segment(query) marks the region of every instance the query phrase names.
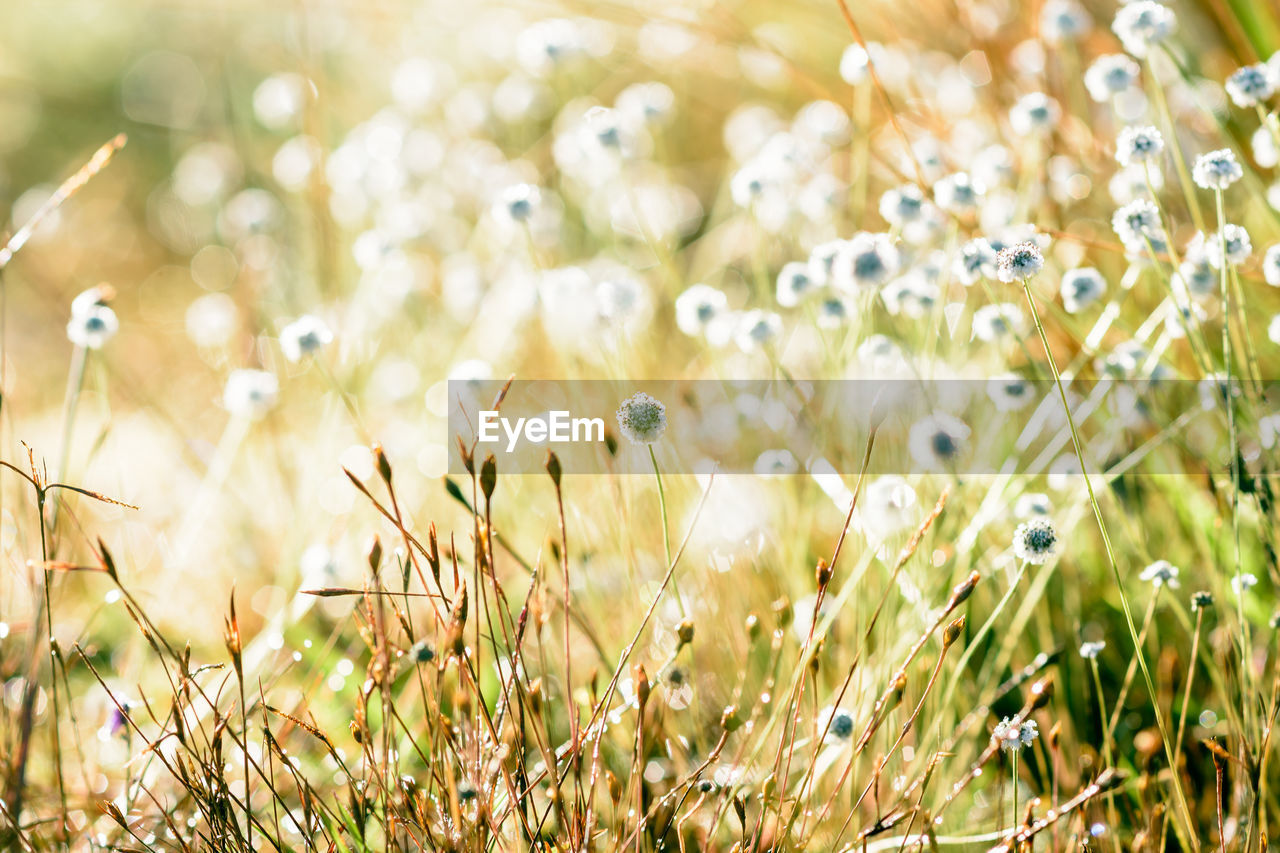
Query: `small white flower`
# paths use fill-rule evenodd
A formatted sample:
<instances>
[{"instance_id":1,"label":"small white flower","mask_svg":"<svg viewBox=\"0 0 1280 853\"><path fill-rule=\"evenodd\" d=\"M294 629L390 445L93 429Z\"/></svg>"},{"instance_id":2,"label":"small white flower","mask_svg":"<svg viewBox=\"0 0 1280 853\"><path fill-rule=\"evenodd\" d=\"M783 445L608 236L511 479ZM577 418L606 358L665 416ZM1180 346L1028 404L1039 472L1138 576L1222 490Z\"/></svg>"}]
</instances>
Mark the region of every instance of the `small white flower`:
<instances>
[{"instance_id":1,"label":"small white flower","mask_svg":"<svg viewBox=\"0 0 1280 853\"><path fill-rule=\"evenodd\" d=\"M1013 303L999 303L980 306L974 313L972 321L973 336L981 341L989 343L997 342L1009 335L1020 335L1026 332L1026 320L1021 307Z\"/></svg>"},{"instance_id":2,"label":"small white flower","mask_svg":"<svg viewBox=\"0 0 1280 853\"><path fill-rule=\"evenodd\" d=\"M1250 145L1254 161L1260 167L1264 169L1270 169L1280 165L1280 148L1277 148L1275 137L1269 127L1261 126L1255 130L1250 139Z\"/></svg>"},{"instance_id":3,"label":"small white flower","mask_svg":"<svg viewBox=\"0 0 1280 853\"><path fill-rule=\"evenodd\" d=\"M1046 41L1053 43L1076 40L1091 30L1093 21L1086 9L1076 0L1047 0L1041 11L1041 34Z\"/></svg>"},{"instance_id":4,"label":"small white flower","mask_svg":"<svg viewBox=\"0 0 1280 853\"><path fill-rule=\"evenodd\" d=\"M1180 570L1166 560L1157 560L1146 567L1140 574L1140 580L1151 583L1155 587L1167 586L1171 589L1177 589L1180 585L1178 579Z\"/></svg>"},{"instance_id":5,"label":"small white flower","mask_svg":"<svg viewBox=\"0 0 1280 853\"><path fill-rule=\"evenodd\" d=\"M1280 287L1280 242L1268 248L1264 256L1262 267L1265 281L1268 284L1275 287Z\"/></svg>"},{"instance_id":6,"label":"small white flower","mask_svg":"<svg viewBox=\"0 0 1280 853\"><path fill-rule=\"evenodd\" d=\"M1231 584L1234 593L1238 596L1256 586L1258 582L1257 577L1251 573L1241 573L1233 577Z\"/></svg>"},{"instance_id":7,"label":"small white flower","mask_svg":"<svg viewBox=\"0 0 1280 853\"><path fill-rule=\"evenodd\" d=\"M1097 658L1100 653L1105 649L1106 645L1105 641L1083 642L1079 650L1082 657L1092 660Z\"/></svg>"},{"instance_id":8,"label":"small white flower","mask_svg":"<svg viewBox=\"0 0 1280 853\"><path fill-rule=\"evenodd\" d=\"M831 283L837 289L850 294L861 288L879 286L896 274L899 268L899 255L888 235L860 232L848 241L833 261Z\"/></svg>"},{"instance_id":9,"label":"small white flower","mask_svg":"<svg viewBox=\"0 0 1280 853\"><path fill-rule=\"evenodd\" d=\"M81 302L78 297L79 306L73 302L71 317L66 327L66 334L71 343L87 349L97 350L104 346L118 331L118 320L113 310L101 302ZM96 289L85 293L97 293Z\"/></svg>"},{"instance_id":10,"label":"small white flower","mask_svg":"<svg viewBox=\"0 0 1280 853\"><path fill-rule=\"evenodd\" d=\"M782 327L781 319L777 314L760 310L753 310L743 313L738 321L734 338L739 348L746 352L755 351L776 339L781 333Z\"/></svg>"},{"instance_id":11,"label":"small white flower","mask_svg":"<svg viewBox=\"0 0 1280 853\"><path fill-rule=\"evenodd\" d=\"M615 100L615 109L628 120L637 125L660 125L670 118L675 106L675 96L671 88L662 82L653 81L632 84L622 91Z\"/></svg>"},{"instance_id":12,"label":"small white flower","mask_svg":"<svg viewBox=\"0 0 1280 853\"><path fill-rule=\"evenodd\" d=\"M685 334L692 336L703 334L713 322L723 317L727 310L727 299L724 293L706 284L700 283L691 286L678 296L675 301L676 326Z\"/></svg>"},{"instance_id":13,"label":"small white flower","mask_svg":"<svg viewBox=\"0 0 1280 853\"><path fill-rule=\"evenodd\" d=\"M857 518L859 526L866 532L878 536L885 536L917 526L920 518L917 494L904 478L898 475L885 475L871 482L866 488L863 498L858 501Z\"/></svg>"},{"instance_id":14,"label":"small white flower","mask_svg":"<svg viewBox=\"0 0 1280 853\"><path fill-rule=\"evenodd\" d=\"M1013 545L1015 556L1028 563L1035 565L1043 565L1056 554L1059 539L1055 528L1049 518L1037 517L1022 523L1014 530Z\"/></svg>"},{"instance_id":15,"label":"small white flower","mask_svg":"<svg viewBox=\"0 0 1280 853\"><path fill-rule=\"evenodd\" d=\"M987 379L986 388L987 394L1000 412L1006 412L1019 410L1025 407L1035 399L1033 387L1029 381L1017 374L1009 373Z\"/></svg>"},{"instance_id":16,"label":"small white flower","mask_svg":"<svg viewBox=\"0 0 1280 853\"><path fill-rule=\"evenodd\" d=\"M910 428L908 436L908 449L913 459L926 471L937 471L946 470L963 450L971 433L970 428L956 417L943 413L935 413L918 421Z\"/></svg>"},{"instance_id":17,"label":"small white flower","mask_svg":"<svg viewBox=\"0 0 1280 853\"><path fill-rule=\"evenodd\" d=\"M1127 126L1121 130L1117 138L1116 160L1123 166L1127 166L1157 161L1164 148L1164 139L1159 130L1150 126Z\"/></svg>"},{"instance_id":18,"label":"small white flower","mask_svg":"<svg viewBox=\"0 0 1280 853\"><path fill-rule=\"evenodd\" d=\"M1232 101L1238 106L1243 108L1252 107L1270 98L1274 93L1276 85L1264 64L1260 63L1242 67L1228 77L1225 83L1225 88Z\"/></svg>"},{"instance_id":19,"label":"small white flower","mask_svg":"<svg viewBox=\"0 0 1280 853\"><path fill-rule=\"evenodd\" d=\"M1249 234L1242 226L1227 223L1221 231L1207 238L1204 243L1207 260L1213 268L1220 269L1223 265L1223 251L1225 245L1225 258L1228 265L1239 265L1248 259L1252 252L1252 246Z\"/></svg>"},{"instance_id":20,"label":"small white flower","mask_svg":"<svg viewBox=\"0 0 1280 853\"><path fill-rule=\"evenodd\" d=\"M821 328L827 329L838 328L846 323L848 319L848 308L844 300L839 297L829 297L822 300L818 310L817 325Z\"/></svg>"},{"instance_id":21,"label":"small white flower","mask_svg":"<svg viewBox=\"0 0 1280 853\"><path fill-rule=\"evenodd\" d=\"M1070 313L1077 313L1100 299L1106 293L1106 281L1098 270L1091 267L1084 267L1070 270L1063 274L1060 289L1065 309Z\"/></svg>"},{"instance_id":22,"label":"small white flower","mask_svg":"<svg viewBox=\"0 0 1280 853\"><path fill-rule=\"evenodd\" d=\"M333 339L332 333L323 320L312 315L304 315L282 329L280 336L281 347L285 355L290 361L295 363L327 346Z\"/></svg>"},{"instance_id":23,"label":"small white flower","mask_svg":"<svg viewBox=\"0 0 1280 853\"><path fill-rule=\"evenodd\" d=\"M666 409L662 403L647 393L639 392L621 403L616 413L616 417L621 431L628 440L636 444L650 445L660 440L667 427Z\"/></svg>"},{"instance_id":24,"label":"small white flower","mask_svg":"<svg viewBox=\"0 0 1280 853\"><path fill-rule=\"evenodd\" d=\"M907 184L887 191L882 195L879 205L879 211L882 217L890 225L900 229L906 225L920 219L927 203L920 189L913 184Z\"/></svg>"},{"instance_id":25,"label":"small white flower","mask_svg":"<svg viewBox=\"0 0 1280 853\"><path fill-rule=\"evenodd\" d=\"M1149 240L1154 246L1165 238L1158 207L1153 202L1145 198L1139 198L1117 209L1112 218L1112 228L1125 246L1135 252L1146 251L1146 244Z\"/></svg>"},{"instance_id":26,"label":"small white flower","mask_svg":"<svg viewBox=\"0 0 1280 853\"><path fill-rule=\"evenodd\" d=\"M1121 6L1114 19L1112 28L1128 52L1138 58L1146 57L1151 48L1161 43L1173 33L1177 25L1176 15L1169 8L1154 0L1138 0Z\"/></svg>"},{"instance_id":27,"label":"small white flower","mask_svg":"<svg viewBox=\"0 0 1280 853\"><path fill-rule=\"evenodd\" d=\"M266 414L274 405L278 397L279 384L275 375L267 371L252 369L235 369L229 375L224 389L223 400L224 408L234 416L257 420Z\"/></svg>"},{"instance_id":28,"label":"small white flower","mask_svg":"<svg viewBox=\"0 0 1280 853\"><path fill-rule=\"evenodd\" d=\"M869 75L870 58L867 51L860 45L856 43L850 45L843 51L839 65L839 74L843 80L851 85L857 85L866 80Z\"/></svg>"},{"instance_id":29,"label":"small white flower","mask_svg":"<svg viewBox=\"0 0 1280 853\"><path fill-rule=\"evenodd\" d=\"M992 741L1000 746L1006 752L1018 750L1025 746L1029 746L1038 736L1038 727L1035 721L1027 720L1017 723L1015 718L1005 718L995 726L992 736Z\"/></svg>"},{"instance_id":30,"label":"small white flower","mask_svg":"<svg viewBox=\"0 0 1280 853\"><path fill-rule=\"evenodd\" d=\"M947 211L957 214L961 214L976 211L981 203L984 189L973 181L968 173L958 172L939 179L933 186L934 199L938 206Z\"/></svg>"},{"instance_id":31,"label":"small white flower","mask_svg":"<svg viewBox=\"0 0 1280 853\"><path fill-rule=\"evenodd\" d=\"M1014 513L1017 518L1026 519L1038 516L1048 516L1052 510L1052 504L1050 498L1045 493L1028 493L1020 496L1015 505Z\"/></svg>"},{"instance_id":32,"label":"small white flower","mask_svg":"<svg viewBox=\"0 0 1280 853\"><path fill-rule=\"evenodd\" d=\"M1001 282L1010 283L1015 281L1022 282L1028 280L1040 272L1044 265L1044 258L1038 246L1031 241L1023 241L1004 248L998 253L997 260L998 276Z\"/></svg>"},{"instance_id":33,"label":"small white flower","mask_svg":"<svg viewBox=\"0 0 1280 853\"><path fill-rule=\"evenodd\" d=\"M779 273L776 285L776 299L780 306L787 307L794 307L805 297L813 293L817 288L809 273L808 263L794 261L785 264Z\"/></svg>"},{"instance_id":34,"label":"small white flower","mask_svg":"<svg viewBox=\"0 0 1280 853\"><path fill-rule=\"evenodd\" d=\"M1124 54L1112 54L1099 57L1085 72L1084 81L1091 98L1097 103L1104 103L1132 89L1138 81L1141 70L1139 65L1131 58Z\"/></svg>"},{"instance_id":35,"label":"small white flower","mask_svg":"<svg viewBox=\"0 0 1280 853\"><path fill-rule=\"evenodd\" d=\"M1276 314L1271 320L1268 326L1268 338L1275 344L1280 345L1280 314Z\"/></svg>"},{"instance_id":36,"label":"small white flower","mask_svg":"<svg viewBox=\"0 0 1280 853\"><path fill-rule=\"evenodd\" d=\"M520 183L508 187L503 190L494 206L494 217L516 223L527 223L533 216L537 209L541 199L541 193L537 186L526 183Z\"/></svg>"},{"instance_id":37,"label":"small white flower","mask_svg":"<svg viewBox=\"0 0 1280 853\"><path fill-rule=\"evenodd\" d=\"M1023 136L1048 133L1056 126L1061 116L1061 110L1057 102L1043 93L1036 92L1026 95L1019 99L1010 111L1010 123L1015 133Z\"/></svg>"},{"instance_id":38,"label":"small white flower","mask_svg":"<svg viewBox=\"0 0 1280 853\"><path fill-rule=\"evenodd\" d=\"M969 286L983 278L994 279L997 275L997 252L985 238L977 238L964 243L954 263L953 272L962 284Z\"/></svg>"},{"instance_id":39,"label":"small white flower","mask_svg":"<svg viewBox=\"0 0 1280 853\"><path fill-rule=\"evenodd\" d=\"M838 707L827 707L820 712L817 722L819 735L825 731L828 736L841 740L847 740L852 736L855 723L852 713L846 709Z\"/></svg>"},{"instance_id":40,"label":"small white flower","mask_svg":"<svg viewBox=\"0 0 1280 853\"><path fill-rule=\"evenodd\" d=\"M816 286L823 286L830 283L834 270L836 259L846 248L848 241L836 239L822 243L812 249L808 258L809 274Z\"/></svg>"},{"instance_id":41,"label":"small white flower","mask_svg":"<svg viewBox=\"0 0 1280 853\"><path fill-rule=\"evenodd\" d=\"M1194 182L1203 189L1224 190L1243 177L1243 170L1231 149L1220 149L1199 155L1194 163L1192 173Z\"/></svg>"}]
</instances>

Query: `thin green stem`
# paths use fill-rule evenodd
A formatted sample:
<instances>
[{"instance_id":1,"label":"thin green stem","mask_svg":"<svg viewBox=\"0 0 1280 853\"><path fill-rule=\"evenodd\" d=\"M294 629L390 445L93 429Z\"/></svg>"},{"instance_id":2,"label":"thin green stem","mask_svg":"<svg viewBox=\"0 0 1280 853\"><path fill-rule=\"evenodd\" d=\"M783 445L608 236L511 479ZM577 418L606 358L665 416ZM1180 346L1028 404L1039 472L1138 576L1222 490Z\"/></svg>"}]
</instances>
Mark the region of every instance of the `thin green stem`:
<instances>
[{"instance_id":1,"label":"thin green stem","mask_svg":"<svg viewBox=\"0 0 1280 853\"><path fill-rule=\"evenodd\" d=\"M1236 592L1237 615L1240 627L1241 683L1243 689L1248 687L1250 664L1248 631L1243 612L1243 596L1238 586L1241 574L1240 523L1239 503L1240 497L1240 463L1233 391L1233 356L1230 333L1231 293L1228 282L1228 262L1226 246L1223 192L1217 188L1215 192L1220 260L1219 264L1222 307L1222 339L1224 370L1224 404L1226 409L1230 446L1231 502L1233 546L1233 563Z\"/></svg>"},{"instance_id":2,"label":"thin green stem","mask_svg":"<svg viewBox=\"0 0 1280 853\"><path fill-rule=\"evenodd\" d=\"M1125 592L1116 557L1084 457L1083 448L1061 377L1035 303L1028 280L1023 280L1023 288L1035 326L1055 381L1069 427L1075 453L1080 464L1090 503L1099 529L1137 659L1152 702L1152 707L1161 735L1166 756L1172 762L1174 753L1163 716L1156 700L1157 692L1143 653L1131 607ZM1199 852L1200 846L1194 835L1195 824L1180 780L1175 772L1173 776L1175 794L1184 817L1192 849Z\"/></svg>"},{"instance_id":3,"label":"thin green stem","mask_svg":"<svg viewBox=\"0 0 1280 853\"><path fill-rule=\"evenodd\" d=\"M668 510L662 478L653 445L649 444L648 450L656 480L659 500L664 550L666 565L669 571L672 564L672 556L670 543L669 522ZM686 612L677 581L673 575L672 582L673 590L682 618Z\"/></svg>"}]
</instances>

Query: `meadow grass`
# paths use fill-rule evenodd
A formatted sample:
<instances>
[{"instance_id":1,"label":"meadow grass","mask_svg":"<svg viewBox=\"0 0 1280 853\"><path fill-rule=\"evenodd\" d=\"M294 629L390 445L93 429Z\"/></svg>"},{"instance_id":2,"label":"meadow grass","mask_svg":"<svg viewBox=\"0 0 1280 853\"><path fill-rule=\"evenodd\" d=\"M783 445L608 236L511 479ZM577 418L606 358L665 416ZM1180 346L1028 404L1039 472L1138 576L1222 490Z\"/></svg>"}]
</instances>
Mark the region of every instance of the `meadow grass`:
<instances>
[{"instance_id":1,"label":"meadow grass","mask_svg":"<svg viewBox=\"0 0 1280 853\"><path fill-rule=\"evenodd\" d=\"M0 12L16 98L0 102L0 187L12 210L0 275L0 848L13 851L788 850L1270 850L1280 816L1272 734L1280 706L1276 480L1280 354L1280 12L1244 0L992 3L484 3L106 4L113 17L64 1ZM609 380L620 390L595 455L539 446L530 467L476 439L476 410L515 410L530 378L569 398L579 380ZM678 391L660 400L639 391L654 376L731 390L733 408L698 409ZM876 390L850 412L825 410L816 379ZM732 437L738 451L703 468L688 463L704 432Z\"/></svg>"}]
</instances>

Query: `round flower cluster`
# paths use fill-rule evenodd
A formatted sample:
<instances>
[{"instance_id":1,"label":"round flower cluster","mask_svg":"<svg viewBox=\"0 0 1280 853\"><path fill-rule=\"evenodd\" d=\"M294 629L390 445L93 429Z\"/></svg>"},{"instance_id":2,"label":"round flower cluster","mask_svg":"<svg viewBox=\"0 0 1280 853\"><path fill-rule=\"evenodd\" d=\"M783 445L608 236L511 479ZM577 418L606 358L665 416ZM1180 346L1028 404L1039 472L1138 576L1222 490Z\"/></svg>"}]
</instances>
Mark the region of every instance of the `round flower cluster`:
<instances>
[{"instance_id":1,"label":"round flower cluster","mask_svg":"<svg viewBox=\"0 0 1280 853\"><path fill-rule=\"evenodd\" d=\"M1055 527L1048 519L1037 517L1022 523L1016 528L1013 539L1015 556L1026 562L1035 565L1044 564L1057 553L1058 537Z\"/></svg>"},{"instance_id":2,"label":"round flower cluster","mask_svg":"<svg viewBox=\"0 0 1280 853\"><path fill-rule=\"evenodd\" d=\"M1038 736L1038 726L1034 720L1024 720L1019 722L1016 718L1004 718L995 726L992 736L992 742L998 744L1000 748L1007 752L1013 752L1031 744Z\"/></svg>"},{"instance_id":3,"label":"round flower cluster","mask_svg":"<svg viewBox=\"0 0 1280 853\"><path fill-rule=\"evenodd\" d=\"M1006 283L1027 281L1041 271L1044 265L1044 258L1038 246L1032 241L1023 241L1002 249L997 256L997 267L999 280Z\"/></svg>"},{"instance_id":4,"label":"round flower cluster","mask_svg":"<svg viewBox=\"0 0 1280 853\"><path fill-rule=\"evenodd\" d=\"M1231 149L1219 149L1198 156L1193 166L1192 175L1194 181L1201 189L1225 190L1243 177L1243 170Z\"/></svg>"},{"instance_id":5,"label":"round flower cluster","mask_svg":"<svg viewBox=\"0 0 1280 853\"><path fill-rule=\"evenodd\" d=\"M621 403L616 413L616 417L621 431L626 438L636 444L651 445L657 442L665 432L667 425L666 409L663 403L646 393L639 392Z\"/></svg>"}]
</instances>

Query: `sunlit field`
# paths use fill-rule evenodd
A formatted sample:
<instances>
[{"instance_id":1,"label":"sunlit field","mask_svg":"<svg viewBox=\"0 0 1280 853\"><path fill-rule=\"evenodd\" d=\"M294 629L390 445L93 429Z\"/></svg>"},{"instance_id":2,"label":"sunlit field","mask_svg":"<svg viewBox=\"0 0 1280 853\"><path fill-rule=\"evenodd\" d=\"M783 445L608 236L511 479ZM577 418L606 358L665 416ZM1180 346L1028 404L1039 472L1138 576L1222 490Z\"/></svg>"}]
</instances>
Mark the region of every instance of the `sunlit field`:
<instances>
[{"instance_id":1,"label":"sunlit field","mask_svg":"<svg viewBox=\"0 0 1280 853\"><path fill-rule=\"evenodd\" d=\"M596 2L392 0L41 0L0 6L0 850L9 851L1007 851L1271 851L1279 834L1280 588L1280 7L1256 0L859 0Z\"/></svg>"}]
</instances>

